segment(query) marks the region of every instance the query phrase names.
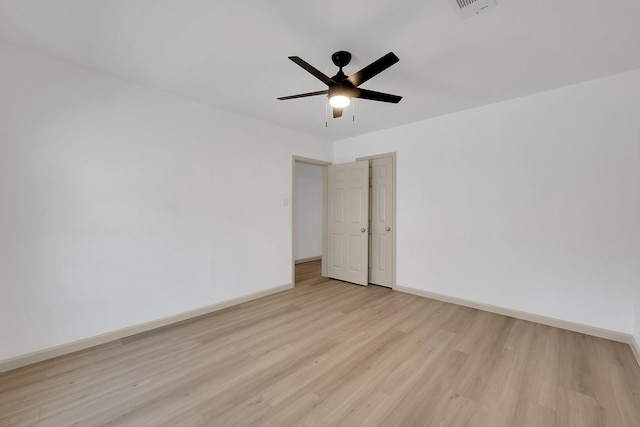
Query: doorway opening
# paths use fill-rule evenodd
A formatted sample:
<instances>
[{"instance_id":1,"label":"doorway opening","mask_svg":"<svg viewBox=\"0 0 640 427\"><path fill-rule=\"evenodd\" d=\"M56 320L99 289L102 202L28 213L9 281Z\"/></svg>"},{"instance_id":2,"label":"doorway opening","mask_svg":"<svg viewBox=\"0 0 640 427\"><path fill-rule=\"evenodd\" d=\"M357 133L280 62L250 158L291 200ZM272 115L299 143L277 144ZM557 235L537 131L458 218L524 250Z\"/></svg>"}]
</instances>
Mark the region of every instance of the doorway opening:
<instances>
[{"instance_id":1,"label":"doorway opening","mask_svg":"<svg viewBox=\"0 0 640 427\"><path fill-rule=\"evenodd\" d=\"M296 284L296 266L306 262L320 263L322 276L363 285L374 284L394 289L396 282L396 152L359 158L353 163L332 165L328 162L293 156L292 167L292 285Z\"/></svg>"},{"instance_id":2,"label":"doorway opening","mask_svg":"<svg viewBox=\"0 0 640 427\"><path fill-rule=\"evenodd\" d=\"M324 234L326 216L325 212L326 204L325 184L327 167L330 163L317 160L294 156L292 168L292 266L292 283L295 287L296 279L296 265L307 263L321 263L324 251L326 238Z\"/></svg>"}]
</instances>

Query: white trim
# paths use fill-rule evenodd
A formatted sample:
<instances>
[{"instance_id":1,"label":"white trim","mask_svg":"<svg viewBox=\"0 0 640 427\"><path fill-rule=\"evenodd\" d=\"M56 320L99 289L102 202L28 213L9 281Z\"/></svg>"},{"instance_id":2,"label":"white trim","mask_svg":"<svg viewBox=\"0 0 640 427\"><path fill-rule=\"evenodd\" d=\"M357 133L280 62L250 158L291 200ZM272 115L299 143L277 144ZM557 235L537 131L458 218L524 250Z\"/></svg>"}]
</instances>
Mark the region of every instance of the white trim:
<instances>
[{"instance_id":1,"label":"white trim","mask_svg":"<svg viewBox=\"0 0 640 427\"><path fill-rule=\"evenodd\" d=\"M331 163L326 161L309 158L294 155L293 158L294 163L297 162L306 164L311 165L322 166L326 166L331 165Z\"/></svg>"},{"instance_id":2,"label":"white trim","mask_svg":"<svg viewBox=\"0 0 640 427\"><path fill-rule=\"evenodd\" d=\"M311 257L295 260L294 262L295 264L299 264L314 261L321 260L322 258L322 256L313 256L315 257Z\"/></svg>"},{"instance_id":3,"label":"white trim","mask_svg":"<svg viewBox=\"0 0 640 427\"><path fill-rule=\"evenodd\" d=\"M327 233L328 227L328 165L322 168L322 248L321 277L328 277L326 260L328 260L328 237Z\"/></svg>"},{"instance_id":4,"label":"white trim","mask_svg":"<svg viewBox=\"0 0 640 427\"><path fill-rule=\"evenodd\" d=\"M638 364L639 366L640 364L640 345L637 340L635 336L632 335L630 339L630 343L629 344Z\"/></svg>"},{"instance_id":5,"label":"white trim","mask_svg":"<svg viewBox=\"0 0 640 427\"><path fill-rule=\"evenodd\" d=\"M30 353L0 362L0 373L15 369L78 351L155 329L204 315L236 305L293 288L293 284L286 284L214 304L163 318L88 338Z\"/></svg>"},{"instance_id":6,"label":"white trim","mask_svg":"<svg viewBox=\"0 0 640 427\"><path fill-rule=\"evenodd\" d=\"M446 302L473 308L520 319L555 327L571 331L628 344L633 348L632 341L635 341L632 335L582 324L521 311L468 300L460 298L403 286L397 285L395 290L406 293ZM636 342L636 352L638 348ZM638 352L635 357L638 358Z\"/></svg>"}]
</instances>

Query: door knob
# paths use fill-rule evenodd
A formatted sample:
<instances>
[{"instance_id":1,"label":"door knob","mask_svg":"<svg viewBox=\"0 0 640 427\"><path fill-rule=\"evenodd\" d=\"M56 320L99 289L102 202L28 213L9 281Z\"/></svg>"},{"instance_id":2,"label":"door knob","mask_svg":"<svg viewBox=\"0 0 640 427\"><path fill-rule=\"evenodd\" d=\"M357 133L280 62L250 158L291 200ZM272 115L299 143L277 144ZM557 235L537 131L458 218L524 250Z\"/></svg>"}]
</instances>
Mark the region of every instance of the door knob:
<instances>
[{"instance_id":1,"label":"door knob","mask_svg":"<svg viewBox=\"0 0 640 427\"><path fill-rule=\"evenodd\" d=\"M390 227L386 227L385 230L386 231L390 231L391 230Z\"/></svg>"},{"instance_id":2,"label":"door knob","mask_svg":"<svg viewBox=\"0 0 640 427\"><path fill-rule=\"evenodd\" d=\"M366 232L366 228L361 228L361 232Z\"/></svg>"}]
</instances>

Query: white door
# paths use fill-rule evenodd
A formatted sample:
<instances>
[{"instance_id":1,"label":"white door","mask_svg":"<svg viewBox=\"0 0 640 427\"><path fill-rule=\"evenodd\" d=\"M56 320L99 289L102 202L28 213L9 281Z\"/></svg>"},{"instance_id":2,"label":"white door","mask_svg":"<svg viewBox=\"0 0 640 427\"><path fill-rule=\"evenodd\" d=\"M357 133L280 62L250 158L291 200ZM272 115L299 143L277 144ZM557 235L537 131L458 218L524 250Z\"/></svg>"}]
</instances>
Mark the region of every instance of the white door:
<instances>
[{"instance_id":1,"label":"white door","mask_svg":"<svg viewBox=\"0 0 640 427\"><path fill-rule=\"evenodd\" d=\"M369 283L389 287L393 286L393 202L393 165L392 156L371 160L371 189L370 236L371 234L369 265Z\"/></svg>"},{"instance_id":2,"label":"white door","mask_svg":"<svg viewBox=\"0 0 640 427\"><path fill-rule=\"evenodd\" d=\"M341 164L328 166L328 210L327 276L333 278L366 286L368 282L368 251L369 189L369 161L360 161L355 163Z\"/></svg>"}]
</instances>

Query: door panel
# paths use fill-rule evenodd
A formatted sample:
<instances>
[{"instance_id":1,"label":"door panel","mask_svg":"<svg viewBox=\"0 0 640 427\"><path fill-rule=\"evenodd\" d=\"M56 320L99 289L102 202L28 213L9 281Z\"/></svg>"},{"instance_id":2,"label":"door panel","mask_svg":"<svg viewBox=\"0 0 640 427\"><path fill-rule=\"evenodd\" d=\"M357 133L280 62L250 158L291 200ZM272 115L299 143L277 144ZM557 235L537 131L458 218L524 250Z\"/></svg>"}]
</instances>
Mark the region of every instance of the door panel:
<instances>
[{"instance_id":1,"label":"door panel","mask_svg":"<svg viewBox=\"0 0 640 427\"><path fill-rule=\"evenodd\" d=\"M393 162L392 157L371 160L371 221L370 274L369 283L389 287L393 287L393 232L393 189Z\"/></svg>"},{"instance_id":2,"label":"door panel","mask_svg":"<svg viewBox=\"0 0 640 427\"><path fill-rule=\"evenodd\" d=\"M327 275L333 278L366 286L368 282L368 255L369 247L368 243L369 191L369 165L367 161L328 166L328 210L329 216L327 225L329 238L328 251Z\"/></svg>"}]
</instances>

